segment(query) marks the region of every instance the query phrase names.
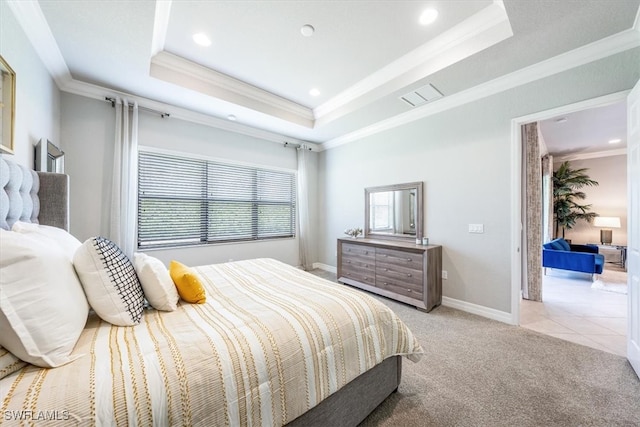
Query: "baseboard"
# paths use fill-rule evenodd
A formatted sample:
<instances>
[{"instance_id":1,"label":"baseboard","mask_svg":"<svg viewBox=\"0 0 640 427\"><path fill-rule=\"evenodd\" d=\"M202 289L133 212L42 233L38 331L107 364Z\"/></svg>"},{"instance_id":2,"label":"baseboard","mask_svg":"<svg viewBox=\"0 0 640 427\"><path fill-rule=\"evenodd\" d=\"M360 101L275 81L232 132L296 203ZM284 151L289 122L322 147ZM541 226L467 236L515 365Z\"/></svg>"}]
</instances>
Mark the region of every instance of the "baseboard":
<instances>
[{"instance_id":1,"label":"baseboard","mask_svg":"<svg viewBox=\"0 0 640 427\"><path fill-rule=\"evenodd\" d=\"M471 303L443 296L442 299L442 305L448 307L457 309L494 320L509 324L514 324L511 313L509 313Z\"/></svg>"},{"instance_id":2,"label":"baseboard","mask_svg":"<svg viewBox=\"0 0 640 427\"><path fill-rule=\"evenodd\" d=\"M485 317L494 320L509 324L514 324L511 313L504 312L479 305L443 296L442 301L442 305ZM315 269L319 269L337 274L337 268L333 266L317 262L311 266Z\"/></svg>"},{"instance_id":3,"label":"baseboard","mask_svg":"<svg viewBox=\"0 0 640 427\"><path fill-rule=\"evenodd\" d=\"M313 263L312 266L315 269L319 269L330 272L336 274L337 274L337 267L321 263Z\"/></svg>"}]
</instances>

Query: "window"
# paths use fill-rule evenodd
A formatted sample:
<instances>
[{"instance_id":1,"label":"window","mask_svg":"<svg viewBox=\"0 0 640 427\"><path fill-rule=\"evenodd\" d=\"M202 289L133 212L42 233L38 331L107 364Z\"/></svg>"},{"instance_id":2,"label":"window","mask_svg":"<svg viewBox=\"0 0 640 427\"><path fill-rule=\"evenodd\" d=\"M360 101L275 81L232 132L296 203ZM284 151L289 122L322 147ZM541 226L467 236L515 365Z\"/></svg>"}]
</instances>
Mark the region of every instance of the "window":
<instances>
[{"instance_id":1,"label":"window","mask_svg":"<svg viewBox=\"0 0 640 427\"><path fill-rule=\"evenodd\" d=\"M385 192L381 192L371 193L370 208L371 212L370 227L372 231L389 231L393 229L394 217L393 219L394 211L394 191L387 191Z\"/></svg>"},{"instance_id":2,"label":"window","mask_svg":"<svg viewBox=\"0 0 640 427\"><path fill-rule=\"evenodd\" d=\"M295 237L295 173L212 161L198 158L191 158L146 151L139 151L138 204L138 249L150 248Z\"/></svg>"}]
</instances>

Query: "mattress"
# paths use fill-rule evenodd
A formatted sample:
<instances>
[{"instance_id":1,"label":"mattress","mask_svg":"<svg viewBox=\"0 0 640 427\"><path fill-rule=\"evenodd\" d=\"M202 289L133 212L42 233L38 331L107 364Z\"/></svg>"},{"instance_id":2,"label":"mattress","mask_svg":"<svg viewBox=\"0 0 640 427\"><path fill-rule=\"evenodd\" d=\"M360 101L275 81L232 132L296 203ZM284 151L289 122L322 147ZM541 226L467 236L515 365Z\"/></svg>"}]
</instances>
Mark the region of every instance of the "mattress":
<instances>
[{"instance_id":1,"label":"mattress","mask_svg":"<svg viewBox=\"0 0 640 427\"><path fill-rule=\"evenodd\" d=\"M360 291L330 282L272 259L257 259L195 267L206 288L207 302L201 305L181 303L175 312L146 310L139 325L131 327L112 326L92 314L73 352L82 356L61 368L45 369L29 365L1 380L2 424L12 424L20 418L28 423L118 425L280 426L296 418L361 374L391 356L403 355L414 362L420 359L423 350L411 332L388 307Z\"/></svg>"}]
</instances>

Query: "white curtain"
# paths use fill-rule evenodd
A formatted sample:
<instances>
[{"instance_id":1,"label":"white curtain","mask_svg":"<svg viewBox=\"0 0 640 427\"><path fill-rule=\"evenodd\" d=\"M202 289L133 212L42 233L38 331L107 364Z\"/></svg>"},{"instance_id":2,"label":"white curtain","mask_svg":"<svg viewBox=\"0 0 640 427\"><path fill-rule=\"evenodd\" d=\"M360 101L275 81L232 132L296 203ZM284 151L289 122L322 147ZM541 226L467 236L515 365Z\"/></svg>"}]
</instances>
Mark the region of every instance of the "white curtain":
<instances>
[{"instance_id":1,"label":"white curtain","mask_svg":"<svg viewBox=\"0 0 640 427\"><path fill-rule=\"evenodd\" d=\"M116 120L113 173L111 207L110 238L131 258L135 250L136 233L135 235L137 203L137 161L138 139L138 103L129 104L127 100L116 99L115 105L116 113Z\"/></svg>"},{"instance_id":2,"label":"white curtain","mask_svg":"<svg viewBox=\"0 0 640 427\"><path fill-rule=\"evenodd\" d=\"M299 251L300 265L307 271L313 269L313 263L311 251L311 245L312 241L310 219L310 206L309 195L310 179L309 172L312 153L306 145L302 145L297 150L297 186L299 237Z\"/></svg>"}]
</instances>

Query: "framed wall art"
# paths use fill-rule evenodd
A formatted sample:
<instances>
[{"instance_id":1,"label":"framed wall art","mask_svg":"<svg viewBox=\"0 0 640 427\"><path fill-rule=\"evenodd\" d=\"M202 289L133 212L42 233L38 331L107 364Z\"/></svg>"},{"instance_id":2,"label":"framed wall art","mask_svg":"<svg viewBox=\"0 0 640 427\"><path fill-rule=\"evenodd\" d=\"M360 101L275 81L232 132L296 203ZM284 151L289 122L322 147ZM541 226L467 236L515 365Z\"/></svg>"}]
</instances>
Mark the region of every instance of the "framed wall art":
<instances>
[{"instance_id":1,"label":"framed wall art","mask_svg":"<svg viewBox=\"0 0 640 427\"><path fill-rule=\"evenodd\" d=\"M13 154L14 144L15 108L16 86L16 76L13 70L1 55L0 58L0 113L1 117L0 124L0 153L8 153Z\"/></svg>"}]
</instances>

